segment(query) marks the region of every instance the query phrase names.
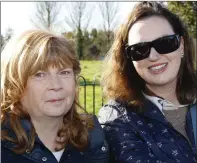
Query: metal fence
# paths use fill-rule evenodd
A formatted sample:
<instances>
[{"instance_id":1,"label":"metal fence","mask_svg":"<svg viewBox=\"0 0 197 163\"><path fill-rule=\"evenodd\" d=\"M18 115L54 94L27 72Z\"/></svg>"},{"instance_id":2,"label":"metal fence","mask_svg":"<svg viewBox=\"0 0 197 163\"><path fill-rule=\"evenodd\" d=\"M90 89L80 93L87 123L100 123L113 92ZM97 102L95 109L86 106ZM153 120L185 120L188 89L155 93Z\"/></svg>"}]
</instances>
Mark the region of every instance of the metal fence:
<instances>
[{"instance_id":1,"label":"metal fence","mask_svg":"<svg viewBox=\"0 0 197 163\"><path fill-rule=\"evenodd\" d=\"M94 79L91 85L90 83L87 84L85 77L81 76L80 75L78 79L83 81L81 82L80 83L80 87L83 87L83 92L84 90L83 95L84 95L83 100L83 107L86 111L87 109L87 86L91 86L92 88L92 107L93 105L92 110L93 108L92 112L93 114L97 113L95 111L95 101L96 95L95 90L96 86L100 86L100 84L96 83L96 80ZM103 106L104 101L103 96L99 98L101 98L101 106Z\"/></svg>"}]
</instances>

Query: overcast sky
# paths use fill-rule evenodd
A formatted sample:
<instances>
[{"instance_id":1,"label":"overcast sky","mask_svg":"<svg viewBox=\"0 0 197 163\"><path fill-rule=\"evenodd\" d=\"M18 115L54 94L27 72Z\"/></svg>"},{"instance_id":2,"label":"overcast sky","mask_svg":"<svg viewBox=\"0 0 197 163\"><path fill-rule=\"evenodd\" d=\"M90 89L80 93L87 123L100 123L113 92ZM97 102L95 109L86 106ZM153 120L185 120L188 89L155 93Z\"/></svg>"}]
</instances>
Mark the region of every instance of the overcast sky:
<instances>
[{"instance_id":1,"label":"overcast sky","mask_svg":"<svg viewBox=\"0 0 197 163\"><path fill-rule=\"evenodd\" d=\"M9 27L13 29L15 34L16 33L21 32L25 30L34 28L31 23L30 20L31 15L33 15L34 9L34 3L36 2L1 2L1 34L3 34L4 35L7 28L9 28ZM137 2L119 2L119 14L117 18L118 18L118 24L120 24L132 9L134 5ZM94 7L92 18L90 22L90 28L102 28L102 21L101 17L100 12L98 9L97 5L95 5L95 9ZM67 14L66 11L67 10L63 10L60 15L62 15L60 17L65 14ZM88 2L86 3L90 3L89 6L96 4L96 2ZM66 27L67 31L71 30L67 25ZM64 2L67 3L69 2Z\"/></svg>"}]
</instances>

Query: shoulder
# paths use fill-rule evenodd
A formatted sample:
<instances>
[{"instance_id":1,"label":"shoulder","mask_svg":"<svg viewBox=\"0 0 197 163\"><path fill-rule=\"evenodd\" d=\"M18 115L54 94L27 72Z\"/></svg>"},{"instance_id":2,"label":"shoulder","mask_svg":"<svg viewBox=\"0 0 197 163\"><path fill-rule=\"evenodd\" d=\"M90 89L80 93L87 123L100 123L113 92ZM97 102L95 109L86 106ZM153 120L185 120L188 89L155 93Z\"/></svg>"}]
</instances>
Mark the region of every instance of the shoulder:
<instances>
[{"instance_id":1,"label":"shoulder","mask_svg":"<svg viewBox=\"0 0 197 163\"><path fill-rule=\"evenodd\" d=\"M32 161L28 159L23 156L21 155L23 154L16 154L13 150L12 152L10 142L6 141L1 141L1 158L2 162L11 163L18 162L16 163L20 162L20 163L24 162L33 163Z\"/></svg>"},{"instance_id":2,"label":"shoulder","mask_svg":"<svg viewBox=\"0 0 197 163\"><path fill-rule=\"evenodd\" d=\"M190 103L189 108L196 108L197 106L197 100L195 100L191 105Z\"/></svg>"},{"instance_id":3,"label":"shoulder","mask_svg":"<svg viewBox=\"0 0 197 163\"><path fill-rule=\"evenodd\" d=\"M106 140L105 134L99 122L97 117L94 114L93 119L94 123L94 127L89 131L90 141L90 148L89 150L91 151L91 155L94 161L96 162L100 159L101 159L103 163L107 163L108 157L109 148Z\"/></svg>"},{"instance_id":4,"label":"shoulder","mask_svg":"<svg viewBox=\"0 0 197 163\"><path fill-rule=\"evenodd\" d=\"M124 116L127 116L127 106L123 102L115 100L111 100L99 110L98 117L100 123L103 124L109 123L113 121L122 117L127 118Z\"/></svg>"},{"instance_id":5,"label":"shoulder","mask_svg":"<svg viewBox=\"0 0 197 163\"><path fill-rule=\"evenodd\" d=\"M145 112L137 112L135 106L130 106L126 103L121 101L114 101L110 100L107 104L102 107L99 111L98 117L101 124L106 135L109 135L109 132L113 137L113 133L117 131L121 132L125 132L129 128L135 129L131 131L138 131L138 123L140 123L142 121L146 121ZM148 103L145 103L145 106L147 110L147 114L151 106L150 107Z\"/></svg>"},{"instance_id":6,"label":"shoulder","mask_svg":"<svg viewBox=\"0 0 197 163\"><path fill-rule=\"evenodd\" d=\"M100 124L96 115L93 115L93 117L94 127L89 131L90 143L91 149L95 149L101 146L102 146L103 142L104 144L105 139L105 135L103 130Z\"/></svg>"}]
</instances>

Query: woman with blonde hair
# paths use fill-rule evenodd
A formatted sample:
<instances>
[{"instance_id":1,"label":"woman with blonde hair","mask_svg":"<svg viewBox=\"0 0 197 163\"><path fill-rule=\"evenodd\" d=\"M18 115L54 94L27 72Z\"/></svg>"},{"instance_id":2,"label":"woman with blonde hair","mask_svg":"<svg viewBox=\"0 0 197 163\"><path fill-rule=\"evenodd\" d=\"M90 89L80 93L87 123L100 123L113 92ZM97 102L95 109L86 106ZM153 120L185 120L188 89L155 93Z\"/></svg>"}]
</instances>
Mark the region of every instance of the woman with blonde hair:
<instances>
[{"instance_id":1,"label":"woman with blonde hair","mask_svg":"<svg viewBox=\"0 0 197 163\"><path fill-rule=\"evenodd\" d=\"M54 163L58 162L63 163L95 163L108 163L108 148L106 143L104 134L95 116L90 115L82 110L78 102L77 85L77 77L81 70L79 60L72 46L70 41L66 40L63 36L58 36L49 32L38 30L29 30L17 37L13 37L4 48L1 55L1 138L2 142L1 159L3 163L34 163L41 162Z\"/></svg>"},{"instance_id":2,"label":"woman with blonde hair","mask_svg":"<svg viewBox=\"0 0 197 163\"><path fill-rule=\"evenodd\" d=\"M193 45L186 29L179 17L171 12L159 2L141 2L136 5L126 21L119 30L116 36L110 52L106 58L105 68L102 79L103 90L109 101L99 112L99 121L103 123L110 150L111 162L116 163L179 163L196 163L197 148L195 144L196 138L196 109L197 87L197 81L195 72L194 61L195 54Z\"/></svg>"}]
</instances>

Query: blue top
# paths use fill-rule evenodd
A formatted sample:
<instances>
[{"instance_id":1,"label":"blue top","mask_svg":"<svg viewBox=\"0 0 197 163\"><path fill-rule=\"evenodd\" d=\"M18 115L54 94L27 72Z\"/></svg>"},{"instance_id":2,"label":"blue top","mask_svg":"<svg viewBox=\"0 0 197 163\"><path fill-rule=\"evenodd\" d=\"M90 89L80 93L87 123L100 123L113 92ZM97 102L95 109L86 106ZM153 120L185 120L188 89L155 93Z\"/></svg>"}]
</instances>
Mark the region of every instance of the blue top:
<instances>
[{"instance_id":1,"label":"blue top","mask_svg":"<svg viewBox=\"0 0 197 163\"><path fill-rule=\"evenodd\" d=\"M146 108L144 112L138 113L134 112L132 108L128 107L125 103L118 101L111 100L108 104L103 107L99 112L99 119L100 123L103 123L104 131L105 131L110 151L110 162L115 163L143 163L147 162L154 163L173 163L177 162L182 163L196 163L197 155L196 146L195 146L193 130L192 126L191 115L189 110L186 116L186 132L190 140L191 146L187 139L176 130L172 126L166 119L158 107L148 100L144 100L144 107Z\"/></svg>"},{"instance_id":2,"label":"blue top","mask_svg":"<svg viewBox=\"0 0 197 163\"><path fill-rule=\"evenodd\" d=\"M197 119L196 121L197 111L197 105L193 105L190 110L191 114L192 121L194 133L196 148L197 146L196 138L197 140L196 135L197 137L196 133L197 135L196 131L197 121L196 123Z\"/></svg>"},{"instance_id":3,"label":"blue top","mask_svg":"<svg viewBox=\"0 0 197 163\"><path fill-rule=\"evenodd\" d=\"M94 123L95 127L91 130L89 132L89 136L90 140L89 147L83 152L81 152L72 146L70 145L65 149L59 162L60 163L108 163L108 157L109 153L108 146L105 140L105 135L95 115L94 117ZM14 144L8 141L2 141L1 156L1 161L4 163L45 163L43 162L50 163L58 163L58 162L55 157L50 150L47 149L37 136L36 138L34 147L31 153L27 152L26 152L22 154L18 154L14 153L11 149L14 145ZM27 133L29 133L31 129L31 126L28 120L24 119L22 120L21 121L22 125ZM9 125L1 127L4 129L9 129ZM13 135L14 138L14 133L10 130L9 130L9 134Z\"/></svg>"}]
</instances>

